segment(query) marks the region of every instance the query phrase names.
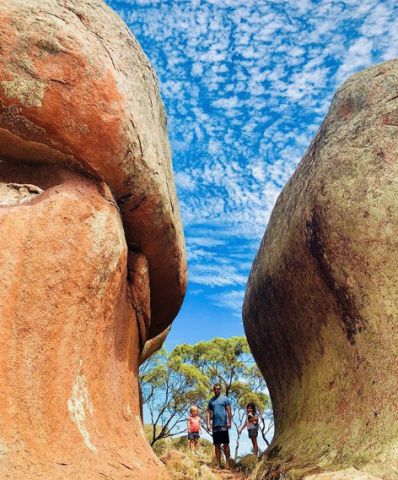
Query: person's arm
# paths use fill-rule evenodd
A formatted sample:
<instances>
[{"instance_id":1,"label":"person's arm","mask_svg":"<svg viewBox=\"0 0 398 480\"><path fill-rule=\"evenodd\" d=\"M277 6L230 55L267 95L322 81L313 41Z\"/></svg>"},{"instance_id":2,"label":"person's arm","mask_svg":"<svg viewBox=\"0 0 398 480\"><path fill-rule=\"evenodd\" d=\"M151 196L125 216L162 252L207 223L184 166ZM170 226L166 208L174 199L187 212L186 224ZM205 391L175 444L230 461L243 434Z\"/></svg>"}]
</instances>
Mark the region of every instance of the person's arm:
<instances>
[{"instance_id":1,"label":"person's arm","mask_svg":"<svg viewBox=\"0 0 398 480\"><path fill-rule=\"evenodd\" d=\"M187 423L187 430L189 434L190 432L190 423L188 418Z\"/></svg>"},{"instance_id":2,"label":"person's arm","mask_svg":"<svg viewBox=\"0 0 398 480\"><path fill-rule=\"evenodd\" d=\"M238 431L239 436L243 431L246 426L247 428L247 419L241 426Z\"/></svg>"},{"instance_id":3,"label":"person's arm","mask_svg":"<svg viewBox=\"0 0 398 480\"><path fill-rule=\"evenodd\" d=\"M229 403L229 401L227 405L226 404L227 420L227 428L231 428L232 420L232 416L231 407Z\"/></svg>"},{"instance_id":4,"label":"person's arm","mask_svg":"<svg viewBox=\"0 0 398 480\"><path fill-rule=\"evenodd\" d=\"M212 412L210 408L210 404L209 404L207 412L207 428L210 432L211 430L212 414Z\"/></svg>"}]
</instances>

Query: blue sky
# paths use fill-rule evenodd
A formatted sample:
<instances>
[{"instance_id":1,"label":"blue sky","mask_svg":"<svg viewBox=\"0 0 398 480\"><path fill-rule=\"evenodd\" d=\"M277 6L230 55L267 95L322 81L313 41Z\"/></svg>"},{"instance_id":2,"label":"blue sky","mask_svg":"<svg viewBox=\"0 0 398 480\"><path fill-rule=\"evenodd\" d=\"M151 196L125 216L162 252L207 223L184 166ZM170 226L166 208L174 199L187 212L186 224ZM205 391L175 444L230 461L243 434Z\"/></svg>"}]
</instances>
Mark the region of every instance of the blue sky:
<instances>
[{"instance_id":1,"label":"blue sky","mask_svg":"<svg viewBox=\"0 0 398 480\"><path fill-rule=\"evenodd\" d=\"M277 196L294 170L324 118L335 90L352 73L370 65L398 56L398 3L394 1L358 0L339 1L179 0L108 0L108 4L121 15L137 38L156 71L167 113L175 176L186 240L189 264L189 285L185 303L175 322L167 343L169 348L184 341L190 343L216 336L242 335L241 306L248 274Z\"/></svg>"}]
</instances>

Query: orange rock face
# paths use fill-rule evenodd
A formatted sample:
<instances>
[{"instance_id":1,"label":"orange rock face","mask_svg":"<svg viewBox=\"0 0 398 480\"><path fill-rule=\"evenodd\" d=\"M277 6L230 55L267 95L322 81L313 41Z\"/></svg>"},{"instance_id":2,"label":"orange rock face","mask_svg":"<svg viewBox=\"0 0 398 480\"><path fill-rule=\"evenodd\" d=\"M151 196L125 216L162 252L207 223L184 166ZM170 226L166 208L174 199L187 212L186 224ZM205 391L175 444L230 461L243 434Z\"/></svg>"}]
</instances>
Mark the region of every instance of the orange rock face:
<instances>
[{"instance_id":1,"label":"orange rock face","mask_svg":"<svg viewBox=\"0 0 398 480\"><path fill-rule=\"evenodd\" d=\"M132 471L156 479L157 461L149 455L142 434L138 403L137 360L139 336L127 278L127 248L120 216L110 196L101 194L101 185L74 174L67 174L65 181L40 193L23 194L24 187L2 185L0 216L2 247L0 253L1 382L0 425L2 447L1 478L37 478L40 474L52 478L99 478L101 474L114 478L123 478Z\"/></svg>"},{"instance_id":2,"label":"orange rock face","mask_svg":"<svg viewBox=\"0 0 398 480\"><path fill-rule=\"evenodd\" d=\"M183 239L173 181L164 112L153 73L143 53L123 23L100 1L71 2L50 0L26 2L18 0L4 0L0 6L0 228L0 478L13 479L49 478L53 479L144 478L148 480L163 478L164 471L144 438L140 417L139 387L137 377L139 361L160 346L185 294L186 266Z\"/></svg>"},{"instance_id":3,"label":"orange rock face","mask_svg":"<svg viewBox=\"0 0 398 480\"><path fill-rule=\"evenodd\" d=\"M178 311L182 301L186 283L185 252L172 173L165 114L159 95L156 79L147 59L126 26L101 0L76 1L34 0L27 2L19 0L3 0L0 5L0 36L2 48L0 59L0 158L15 161L65 164L90 173L106 182L111 189L122 213L128 246L144 253L148 260L152 295L151 336L156 336L164 330Z\"/></svg>"}]
</instances>

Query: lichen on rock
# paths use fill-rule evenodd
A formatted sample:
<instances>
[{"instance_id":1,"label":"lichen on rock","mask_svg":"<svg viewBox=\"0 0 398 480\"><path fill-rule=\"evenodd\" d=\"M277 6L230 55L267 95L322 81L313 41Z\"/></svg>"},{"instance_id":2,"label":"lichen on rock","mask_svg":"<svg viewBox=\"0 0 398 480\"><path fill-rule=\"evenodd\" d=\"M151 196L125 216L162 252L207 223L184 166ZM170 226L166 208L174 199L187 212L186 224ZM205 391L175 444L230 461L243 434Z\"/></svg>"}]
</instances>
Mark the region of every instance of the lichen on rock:
<instances>
[{"instance_id":1,"label":"lichen on rock","mask_svg":"<svg viewBox=\"0 0 398 480\"><path fill-rule=\"evenodd\" d=\"M22 105L28 107L41 107L45 89L45 83L38 79L25 78L17 76L12 80L5 80L1 82L1 86L6 97L10 100L16 100Z\"/></svg>"},{"instance_id":2,"label":"lichen on rock","mask_svg":"<svg viewBox=\"0 0 398 480\"><path fill-rule=\"evenodd\" d=\"M4 183L0 183L0 206L7 206L19 204L27 202L31 200L44 191L41 188L34 185L26 184Z\"/></svg>"}]
</instances>

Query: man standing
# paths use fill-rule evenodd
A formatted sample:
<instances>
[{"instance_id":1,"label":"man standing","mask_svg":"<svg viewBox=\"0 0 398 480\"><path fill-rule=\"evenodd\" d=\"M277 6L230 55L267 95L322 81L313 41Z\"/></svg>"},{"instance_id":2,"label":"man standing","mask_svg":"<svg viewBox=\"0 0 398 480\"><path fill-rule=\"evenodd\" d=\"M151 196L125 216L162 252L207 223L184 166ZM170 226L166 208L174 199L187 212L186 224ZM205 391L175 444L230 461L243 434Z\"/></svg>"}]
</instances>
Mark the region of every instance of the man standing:
<instances>
[{"instance_id":1,"label":"man standing","mask_svg":"<svg viewBox=\"0 0 398 480\"><path fill-rule=\"evenodd\" d=\"M226 468L230 468L229 430L231 427L231 422L232 418L230 402L226 396L221 395L221 384L215 384L213 388L214 397L210 399L207 412L207 429L212 432L213 439L213 443L215 447L215 455L219 467L221 467L221 445L223 446L226 462Z\"/></svg>"}]
</instances>

